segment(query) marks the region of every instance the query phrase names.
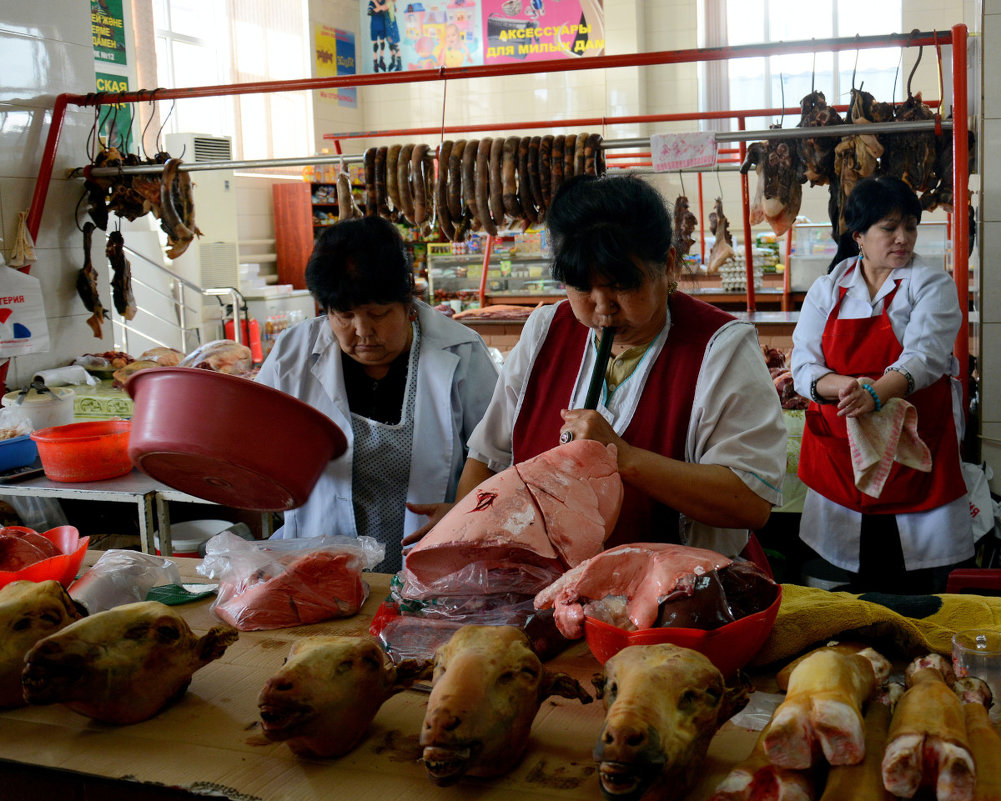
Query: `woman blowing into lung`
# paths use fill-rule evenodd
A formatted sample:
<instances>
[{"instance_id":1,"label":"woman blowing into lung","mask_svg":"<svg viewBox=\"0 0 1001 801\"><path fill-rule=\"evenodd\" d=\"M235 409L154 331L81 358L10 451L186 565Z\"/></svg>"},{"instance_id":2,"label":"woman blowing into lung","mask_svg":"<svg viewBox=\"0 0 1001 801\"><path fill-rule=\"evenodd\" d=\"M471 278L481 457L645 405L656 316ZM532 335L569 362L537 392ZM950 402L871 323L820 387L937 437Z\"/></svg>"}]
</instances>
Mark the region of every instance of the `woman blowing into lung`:
<instances>
[{"instance_id":1,"label":"woman blowing into lung","mask_svg":"<svg viewBox=\"0 0 1001 801\"><path fill-rule=\"evenodd\" d=\"M487 411L469 440L469 454L456 497L461 497L492 474L572 439L591 439L618 447L618 468L627 489L621 515L606 546L638 541L684 542L736 555L745 545L748 531L766 522L772 505L781 502L780 484L785 470L785 431L778 398L762 357L754 327L676 290L677 260L673 249L670 216L658 192L636 177L577 177L562 186L546 215L554 243L553 277L567 285L567 301L534 311L517 345L508 356ZM615 327L615 337L597 410L583 409L602 327ZM435 523L444 511L436 507L424 507Z\"/></svg>"}]
</instances>

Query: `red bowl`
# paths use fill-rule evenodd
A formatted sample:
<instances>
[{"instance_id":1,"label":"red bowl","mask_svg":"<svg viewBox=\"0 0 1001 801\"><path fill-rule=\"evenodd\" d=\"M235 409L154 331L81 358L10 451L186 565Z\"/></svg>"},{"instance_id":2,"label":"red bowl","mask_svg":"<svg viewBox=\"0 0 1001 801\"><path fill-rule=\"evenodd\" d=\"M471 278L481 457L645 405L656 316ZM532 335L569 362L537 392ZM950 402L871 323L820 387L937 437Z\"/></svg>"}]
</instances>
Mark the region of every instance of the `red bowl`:
<instances>
[{"instance_id":1,"label":"red bowl","mask_svg":"<svg viewBox=\"0 0 1001 801\"><path fill-rule=\"evenodd\" d=\"M66 588L75 579L87 550L90 537L80 537L77 528L72 526L60 526L38 534L48 539L63 553L58 556L53 556L16 571L0 571L0 588L14 581L25 580L36 582L55 579Z\"/></svg>"},{"instance_id":2,"label":"red bowl","mask_svg":"<svg viewBox=\"0 0 1001 801\"><path fill-rule=\"evenodd\" d=\"M772 629L781 604L781 586L777 585L776 598L770 606L763 610L712 630L666 627L628 631L590 617L585 617L584 629L586 641L593 655L602 664L623 648L632 645L667 643L692 649L708 657L724 676L730 676L748 663L761 648Z\"/></svg>"},{"instance_id":3,"label":"red bowl","mask_svg":"<svg viewBox=\"0 0 1001 801\"><path fill-rule=\"evenodd\" d=\"M35 431L30 435L37 445L39 455L46 477L54 481L67 482L86 482L103 480L127 474L133 469L128 452L130 424L129 420L115 420L81 422L51 427Z\"/></svg>"},{"instance_id":4,"label":"red bowl","mask_svg":"<svg viewBox=\"0 0 1001 801\"><path fill-rule=\"evenodd\" d=\"M130 378L125 388L135 401L128 455L139 470L174 488L203 499L230 507L266 511L284 511L304 504L328 463L346 450L346 438L338 426L323 413L292 396L249 379L196 368L171 367L139 371Z\"/></svg>"}]
</instances>

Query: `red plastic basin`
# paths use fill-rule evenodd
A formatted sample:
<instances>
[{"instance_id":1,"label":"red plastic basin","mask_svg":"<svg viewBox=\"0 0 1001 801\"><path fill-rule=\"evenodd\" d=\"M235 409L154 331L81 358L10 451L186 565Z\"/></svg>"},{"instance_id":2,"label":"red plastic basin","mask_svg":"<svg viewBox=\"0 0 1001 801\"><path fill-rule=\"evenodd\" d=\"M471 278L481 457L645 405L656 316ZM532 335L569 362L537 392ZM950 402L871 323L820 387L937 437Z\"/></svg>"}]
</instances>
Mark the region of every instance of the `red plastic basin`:
<instances>
[{"instance_id":1,"label":"red plastic basin","mask_svg":"<svg viewBox=\"0 0 1001 801\"><path fill-rule=\"evenodd\" d=\"M52 480L63 482L77 482L98 481L123 475L133 470L128 451L130 424L127 419L76 423L42 429L31 434L31 439L37 444L39 456L46 476Z\"/></svg>"},{"instance_id":2,"label":"red plastic basin","mask_svg":"<svg viewBox=\"0 0 1001 801\"><path fill-rule=\"evenodd\" d=\"M78 528L71 526L60 526L44 532L36 532L49 540L63 553L40 561L16 571L0 571L0 588L14 581L23 580L38 582L49 580L57 580L66 588L73 581L81 565L89 544L89 537L80 538Z\"/></svg>"},{"instance_id":3,"label":"red plastic basin","mask_svg":"<svg viewBox=\"0 0 1001 801\"><path fill-rule=\"evenodd\" d=\"M602 664L623 648L633 645L668 643L698 651L710 659L724 676L730 676L749 662L760 649L771 632L781 604L781 586L776 584L777 594L772 604L763 610L712 630L666 627L628 631L590 617L585 617L584 630L587 643L593 655Z\"/></svg>"},{"instance_id":4,"label":"red plastic basin","mask_svg":"<svg viewBox=\"0 0 1001 801\"><path fill-rule=\"evenodd\" d=\"M128 455L138 469L177 490L230 507L264 511L285 511L304 504L327 464L346 450L347 442L339 427L323 413L287 394L245 378L194 368L173 367L141 371L132 376L125 387L135 401Z\"/></svg>"}]
</instances>

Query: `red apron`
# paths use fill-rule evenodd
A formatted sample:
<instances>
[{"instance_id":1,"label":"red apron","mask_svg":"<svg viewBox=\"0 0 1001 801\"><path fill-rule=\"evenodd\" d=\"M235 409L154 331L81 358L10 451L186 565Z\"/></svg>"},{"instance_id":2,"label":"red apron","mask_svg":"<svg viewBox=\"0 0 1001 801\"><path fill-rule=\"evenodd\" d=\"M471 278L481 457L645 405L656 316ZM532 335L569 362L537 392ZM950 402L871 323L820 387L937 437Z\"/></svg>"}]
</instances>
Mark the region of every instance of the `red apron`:
<instances>
[{"instance_id":1,"label":"red apron","mask_svg":"<svg viewBox=\"0 0 1001 801\"><path fill-rule=\"evenodd\" d=\"M721 310L678 292L670 297L671 328L667 340L650 372L633 417L621 438L632 445L683 461L688 427L691 418L695 387L708 341L719 328L734 318ZM577 356L588 346L590 330L576 319L567 301L557 307L545 339L533 365L513 431L513 460L518 463L556 446L562 421L559 410L569 407L580 366ZM622 509L615 529L604 545L610 547L625 543L646 541L679 542L679 513L626 483Z\"/></svg>"},{"instance_id":2,"label":"red apron","mask_svg":"<svg viewBox=\"0 0 1001 801\"><path fill-rule=\"evenodd\" d=\"M960 467L957 435L953 419L949 376L943 376L934 383L909 395L906 400L917 408L918 433L933 455L932 471L925 473L894 462L880 497L874 498L861 492L855 486L845 418L837 416L837 404L818 404L812 401L806 413L798 473L805 484L830 500L850 509L868 514L889 514L927 511L955 500L967 492ZM836 304L827 320L822 338L822 350L826 365L837 374L851 376L878 376L899 357L903 349L891 326L888 310L899 286L900 280L886 298L880 316L857 319L838 319L838 312L847 290L842 287Z\"/></svg>"}]
</instances>

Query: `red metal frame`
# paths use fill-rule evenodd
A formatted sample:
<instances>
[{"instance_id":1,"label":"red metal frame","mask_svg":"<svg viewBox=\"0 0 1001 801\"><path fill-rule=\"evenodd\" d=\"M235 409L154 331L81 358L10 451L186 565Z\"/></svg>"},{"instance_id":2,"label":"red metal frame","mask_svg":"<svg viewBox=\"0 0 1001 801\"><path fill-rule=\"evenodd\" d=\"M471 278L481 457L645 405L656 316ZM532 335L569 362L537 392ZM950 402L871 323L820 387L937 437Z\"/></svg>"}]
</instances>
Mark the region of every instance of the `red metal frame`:
<instances>
[{"instance_id":1,"label":"red metal frame","mask_svg":"<svg viewBox=\"0 0 1001 801\"><path fill-rule=\"evenodd\" d=\"M954 197L964 200L968 195L967 48L967 27L957 23L948 36L935 32L802 40L792 42L678 50L624 55L551 60L421 71L305 79L83 95L61 94L55 98L51 121L26 222L30 235L37 238L67 106L98 106L106 104L332 88L385 85L541 73L702 62L820 51L846 51L895 46L953 45L953 127ZM957 214L953 230L954 275L963 311L963 327L957 339L955 351L965 378L969 354L968 305L968 222L965 213ZM737 116L742 130L746 116L765 116L748 112L723 111L698 114L640 115L629 117L522 123L517 128L540 127L621 124ZM742 174L748 312L754 312L753 265L749 219L748 177ZM440 127L394 132L394 135L450 132L454 130L497 130L498 125L459 129ZM385 131L336 135L332 139L388 135ZM739 151L741 162L746 152L746 144L741 141Z\"/></svg>"}]
</instances>

